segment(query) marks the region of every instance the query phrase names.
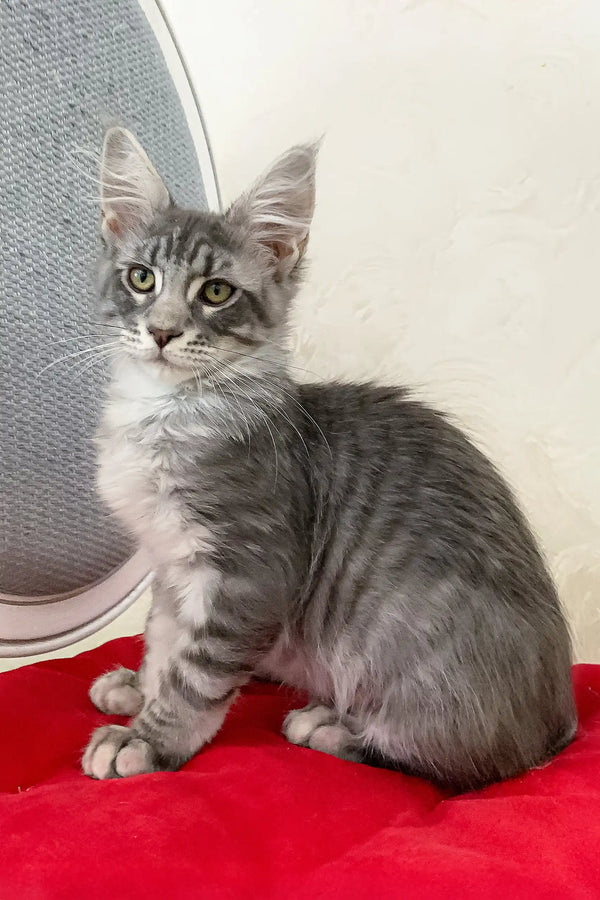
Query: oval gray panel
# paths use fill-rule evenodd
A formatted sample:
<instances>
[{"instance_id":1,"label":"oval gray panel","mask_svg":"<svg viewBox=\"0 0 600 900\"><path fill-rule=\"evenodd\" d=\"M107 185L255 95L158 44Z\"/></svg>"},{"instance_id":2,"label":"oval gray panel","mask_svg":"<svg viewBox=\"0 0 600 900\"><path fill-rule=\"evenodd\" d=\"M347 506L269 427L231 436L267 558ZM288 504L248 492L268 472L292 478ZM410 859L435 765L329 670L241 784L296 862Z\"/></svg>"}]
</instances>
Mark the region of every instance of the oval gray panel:
<instances>
[{"instance_id":1,"label":"oval gray panel","mask_svg":"<svg viewBox=\"0 0 600 900\"><path fill-rule=\"evenodd\" d=\"M64 340L96 329L91 323L96 319L93 287L98 215L95 162L77 154L77 148L99 151L105 126L118 121L134 130L179 201L207 208L196 155L183 112L160 49L145 16L135 0L0 0L2 129L0 167L0 592L32 596L76 591L99 580L132 555L132 546L99 505L94 492L94 453L91 441L107 376L102 364L88 365L92 357L86 353L38 373L58 357L105 341L101 338L85 342Z\"/></svg>"}]
</instances>

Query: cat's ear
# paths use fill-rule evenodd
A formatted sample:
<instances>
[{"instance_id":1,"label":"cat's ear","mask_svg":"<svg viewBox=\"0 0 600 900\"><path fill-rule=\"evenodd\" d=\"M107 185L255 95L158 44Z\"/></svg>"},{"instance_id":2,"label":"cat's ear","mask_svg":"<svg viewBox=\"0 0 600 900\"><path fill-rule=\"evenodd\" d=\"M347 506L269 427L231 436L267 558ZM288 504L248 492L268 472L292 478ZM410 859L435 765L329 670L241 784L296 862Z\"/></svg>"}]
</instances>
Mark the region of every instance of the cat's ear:
<instances>
[{"instance_id":1,"label":"cat's ear","mask_svg":"<svg viewBox=\"0 0 600 900\"><path fill-rule=\"evenodd\" d=\"M315 202L315 176L316 160L319 143L294 147L278 160L255 184L250 190L235 201L225 215L229 221L244 228L254 240L268 251L268 258L279 276L290 274L305 253Z\"/></svg>"},{"instance_id":2,"label":"cat's ear","mask_svg":"<svg viewBox=\"0 0 600 900\"><path fill-rule=\"evenodd\" d=\"M167 208L171 202L169 192L136 138L126 129L119 127L110 127L105 136L100 169L103 237L111 244L123 239L126 234L138 232L154 218L157 213Z\"/></svg>"}]
</instances>

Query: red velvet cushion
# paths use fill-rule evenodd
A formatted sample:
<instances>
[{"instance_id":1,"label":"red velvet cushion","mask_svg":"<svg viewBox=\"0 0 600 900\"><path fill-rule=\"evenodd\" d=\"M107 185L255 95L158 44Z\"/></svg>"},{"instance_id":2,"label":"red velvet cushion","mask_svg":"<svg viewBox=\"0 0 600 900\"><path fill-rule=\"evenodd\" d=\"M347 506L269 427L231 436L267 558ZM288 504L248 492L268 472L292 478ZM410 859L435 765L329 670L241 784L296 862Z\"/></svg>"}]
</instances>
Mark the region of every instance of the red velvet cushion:
<instances>
[{"instance_id":1,"label":"red velvet cushion","mask_svg":"<svg viewBox=\"0 0 600 900\"><path fill-rule=\"evenodd\" d=\"M102 782L90 781L79 771L78 760L92 728L109 720L93 709L86 692L93 677L118 664L136 667L142 650L139 639L126 637L70 660L44 662L0 676L0 900L126 898L331 898L502 898L600 898L600 666L583 665L573 669L582 725L576 742L547 767L482 792L450 797L417 778L346 762L288 744L279 733L283 714L303 700L285 689L259 684L249 686L230 713L217 739L180 771Z\"/></svg>"}]
</instances>

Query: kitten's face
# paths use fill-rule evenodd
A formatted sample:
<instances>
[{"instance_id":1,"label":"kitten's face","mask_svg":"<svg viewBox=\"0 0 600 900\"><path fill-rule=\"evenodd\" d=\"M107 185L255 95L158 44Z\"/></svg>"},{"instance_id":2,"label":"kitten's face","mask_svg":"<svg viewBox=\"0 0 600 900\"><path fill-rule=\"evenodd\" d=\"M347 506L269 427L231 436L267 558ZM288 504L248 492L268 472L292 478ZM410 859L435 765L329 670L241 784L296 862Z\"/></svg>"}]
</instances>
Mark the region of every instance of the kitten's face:
<instances>
[{"instance_id":1,"label":"kitten's face","mask_svg":"<svg viewBox=\"0 0 600 900\"><path fill-rule=\"evenodd\" d=\"M281 357L289 305L298 284L299 264L305 249L314 202L314 175L315 147L295 148L272 168L261 181L223 215L183 210L175 205L141 147L129 132L115 127L106 134L102 167L104 252L101 269L102 308L108 323L119 328L122 351L166 381L177 382L208 375L218 377L254 369L262 361Z\"/></svg>"},{"instance_id":2,"label":"kitten's face","mask_svg":"<svg viewBox=\"0 0 600 900\"><path fill-rule=\"evenodd\" d=\"M272 347L282 346L287 310L285 293L270 275L269 269L258 264L247 246L221 218L208 214L185 212L172 208L158 218L146 234L132 235L111 252L104 268L103 298L109 323L120 325L123 351L135 359L151 365L161 377L181 378L246 368L249 357L261 358Z\"/></svg>"}]
</instances>

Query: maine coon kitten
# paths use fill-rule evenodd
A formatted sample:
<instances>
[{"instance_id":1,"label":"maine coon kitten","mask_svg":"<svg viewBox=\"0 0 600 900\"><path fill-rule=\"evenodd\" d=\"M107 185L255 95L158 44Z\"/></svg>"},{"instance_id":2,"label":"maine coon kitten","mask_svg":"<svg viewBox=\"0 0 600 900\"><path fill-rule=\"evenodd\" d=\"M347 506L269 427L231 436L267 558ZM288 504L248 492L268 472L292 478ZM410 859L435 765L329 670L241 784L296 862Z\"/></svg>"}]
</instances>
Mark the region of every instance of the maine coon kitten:
<instances>
[{"instance_id":1,"label":"maine coon kitten","mask_svg":"<svg viewBox=\"0 0 600 900\"><path fill-rule=\"evenodd\" d=\"M95 731L82 759L85 773L99 779L178 768L216 734L239 687L256 673L307 689L311 704L289 714L282 729L290 741L345 758L389 765L458 789L470 789L544 763L571 741L577 724L570 681L571 643L556 592L524 517L495 469L453 425L399 388L333 384L297 385L289 374L284 346L288 314L298 283L314 205L315 147L295 147L223 215L178 208L133 135L117 127L106 134L101 172L103 188L101 292L107 322L120 337L122 347L99 435L101 495L151 555L156 571L153 606L147 627L145 660L138 674L122 668L102 676L91 686L91 699L101 711L134 716L129 726L109 725Z\"/></svg>"}]
</instances>

